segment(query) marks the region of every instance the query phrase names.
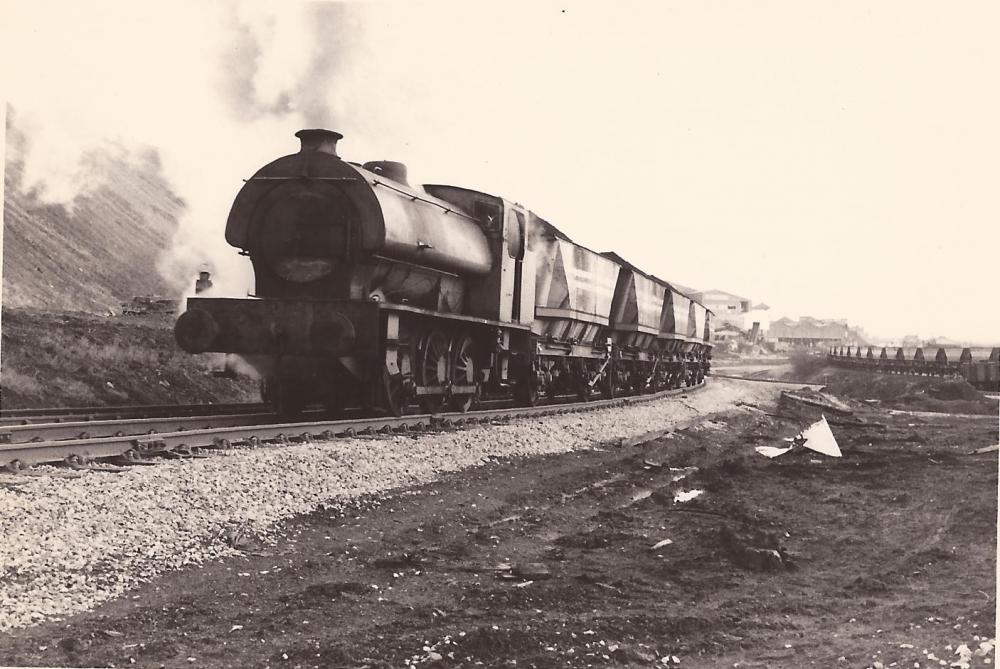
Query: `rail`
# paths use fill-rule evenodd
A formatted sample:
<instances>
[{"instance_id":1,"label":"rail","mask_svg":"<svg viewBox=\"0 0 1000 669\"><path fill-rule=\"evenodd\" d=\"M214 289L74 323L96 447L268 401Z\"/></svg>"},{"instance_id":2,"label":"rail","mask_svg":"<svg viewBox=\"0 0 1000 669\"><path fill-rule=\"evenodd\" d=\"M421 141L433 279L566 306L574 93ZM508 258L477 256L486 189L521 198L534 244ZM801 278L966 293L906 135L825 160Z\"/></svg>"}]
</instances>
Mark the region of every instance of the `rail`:
<instances>
[{"instance_id":1,"label":"rail","mask_svg":"<svg viewBox=\"0 0 1000 669\"><path fill-rule=\"evenodd\" d=\"M764 378L721 374L709 372L708 376L715 378L722 378L745 381L791 385L799 387L806 386L819 388L825 384L813 382L793 380L772 379Z\"/></svg>"},{"instance_id":2,"label":"rail","mask_svg":"<svg viewBox=\"0 0 1000 669\"><path fill-rule=\"evenodd\" d=\"M231 414L261 413L267 411L267 406L260 403L229 403L223 404L151 405L74 407L64 408L44 408L0 409L0 427L15 425L24 425L40 422L56 422L138 418L193 416L202 416L222 413Z\"/></svg>"},{"instance_id":3,"label":"rail","mask_svg":"<svg viewBox=\"0 0 1000 669\"><path fill-rule=\"evenodd\" d=\"M63 461L78 466L95 459L117 458L122 465L144 461L148 456L164 454L189 454L198 449L215 447L226 448L235 443L249 444L300 442L368 434L417 431L432 428L457 427L475 423L585 411L645 402L698 390L705 386L704 382L695 386L668 390L653 394L629 396L623 398L526 407L486 409L474 411L408 415L397 417L364 417L321 421L230 425L159 433L75 438L59 440L9 443L0 443L0 467L15 472L31 465Z\"/></svg>"}]
</instances>

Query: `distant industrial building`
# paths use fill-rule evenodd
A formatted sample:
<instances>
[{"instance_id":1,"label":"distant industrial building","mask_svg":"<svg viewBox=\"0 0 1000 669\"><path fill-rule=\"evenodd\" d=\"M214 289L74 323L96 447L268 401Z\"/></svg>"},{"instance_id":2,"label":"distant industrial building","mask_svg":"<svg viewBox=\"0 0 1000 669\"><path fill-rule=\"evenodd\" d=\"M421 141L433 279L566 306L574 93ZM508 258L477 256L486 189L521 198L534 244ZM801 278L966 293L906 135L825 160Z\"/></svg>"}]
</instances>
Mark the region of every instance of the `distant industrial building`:
<instances>
[{"instance_id":1,"label":"distant industrial building","mask_svg":"<svg viewBox=\"0 0 1000 669\"><path fill-rule=\"evenodd\" d=\"M730 343L737 344L747 340L747 333L731 323L723 322L714 329L713 334L712 341L717 344L721 343L726 344Z\"/></svg>"},{"instance_id":2,"label":"distant industrial building","mask_svg":"<svg viewBox=\"0 0 1000 669\"><path fill-rule=\"evenodd\" d=\"M851 343L866 343L862 331L857 328L851 328L845 319L832 319L822 320L804 316L797 321L786 318L782 318L771 322L767 335L767 340L789 345L822 346Z\"/></svg>"},{"instance_id":3,"label":"distant industrial building","mask_svg":"<svg viewBox=\"0 0 1000 669\"><path fill-rule=\"evenodd\" d=\"M746 315L751 309L751 300L747 298L716 289L712 289L691 293L692 297L714 312L716 324L730 323L742 330L747 330Z\"/></svg>"}]
</instances>

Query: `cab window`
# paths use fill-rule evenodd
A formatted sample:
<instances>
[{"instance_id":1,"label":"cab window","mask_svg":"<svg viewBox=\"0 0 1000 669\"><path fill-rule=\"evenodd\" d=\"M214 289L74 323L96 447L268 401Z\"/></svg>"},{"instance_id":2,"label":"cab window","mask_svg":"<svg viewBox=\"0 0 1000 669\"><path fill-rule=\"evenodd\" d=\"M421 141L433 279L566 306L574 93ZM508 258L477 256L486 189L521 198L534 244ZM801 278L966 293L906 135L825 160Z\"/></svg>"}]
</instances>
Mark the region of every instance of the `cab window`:
<instances>
[{"instance_id":1,"label":"cab window","mask_svg":"<svg viewBox=\"0 0 1000 669\"><path fill-rule=\"evenodd\" d=\"M523 260L525 248L525 220L524 216L521 212L514 210L509 210L506 221L506 225L505 236L507 244L507 250L509 257L519 260Z\"/></svg>"}]
</instances>

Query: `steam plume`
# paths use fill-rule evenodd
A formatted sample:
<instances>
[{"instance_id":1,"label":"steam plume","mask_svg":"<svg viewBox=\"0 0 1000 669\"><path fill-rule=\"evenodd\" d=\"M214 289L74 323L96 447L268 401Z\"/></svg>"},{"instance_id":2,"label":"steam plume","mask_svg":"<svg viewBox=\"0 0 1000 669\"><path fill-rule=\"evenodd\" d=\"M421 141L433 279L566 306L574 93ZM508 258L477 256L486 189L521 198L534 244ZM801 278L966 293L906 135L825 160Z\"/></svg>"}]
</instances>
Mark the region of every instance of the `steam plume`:
<instances>
[{"instance_id":1,"label":"steam plume","mask_svg":"<svg viewBox=\"0 0 1000 669\"><path fill-rule=\"evenodd\" d=\"M105 150L146 169L159 169L185 205L173 247L165 250L158 269L180 294L191 289L196 271L206 264L214 270L215 294L244 295L250 287L249 267L223 239L223 230L231 203L242 181L261 165L296 148L292 132L308 125L336 125L329 100L336 91L336 75L351 47L347 37L358 33L351 6L327 3L275 4L249 1L236 3L172 3L155 13L142 3L7 4L4 29L0 29L0 62L23 64L8 71L10 101L25 139L20 148L24 174L18 187L50 202L71 205L76 196L96 187L85 157Z\"/></svg>"}]
</instances>

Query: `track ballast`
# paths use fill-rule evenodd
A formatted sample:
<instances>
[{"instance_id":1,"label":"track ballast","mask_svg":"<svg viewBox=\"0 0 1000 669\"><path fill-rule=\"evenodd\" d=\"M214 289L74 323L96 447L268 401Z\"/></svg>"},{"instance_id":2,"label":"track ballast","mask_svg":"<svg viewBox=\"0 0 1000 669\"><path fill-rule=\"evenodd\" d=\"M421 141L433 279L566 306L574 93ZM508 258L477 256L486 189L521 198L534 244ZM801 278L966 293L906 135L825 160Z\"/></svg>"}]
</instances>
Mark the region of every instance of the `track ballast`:
<instances>
[{"instance_id":1,"label":"track ballast","mask_svg":"<svg viewBox=\"0 0 1000 669\"><path fill-rule=\"evenodd\" d=\"M91 423L53 424L10 427L0 434L9 443L0 443L0 467L16 472L35 464L64 462L75 467L86 467L96 460L110 459L113 464L127 465L143 462L154 456L189 456L207 448L227 448L235 444L258 445L265 443L307 442L366 434L386 434L464 426L472 424L599 409L643 402L694 391L705 386L701 384L649 394L615 399L546 404L533 407L503 407L464 412L367 417L291 422L266 422L274 414L229 414L192 418L148 419L131 419L119 422L108 420ZM167 432L155 431L155 425L179 425L178 420L192 426L213 423L210 427L188 427ZM106 431L113 429L119 434L97 437L91 436L95 425ZM32 431L43 440L25 441L11 435L28 435Z\"/></svg>"}]
</instances>

